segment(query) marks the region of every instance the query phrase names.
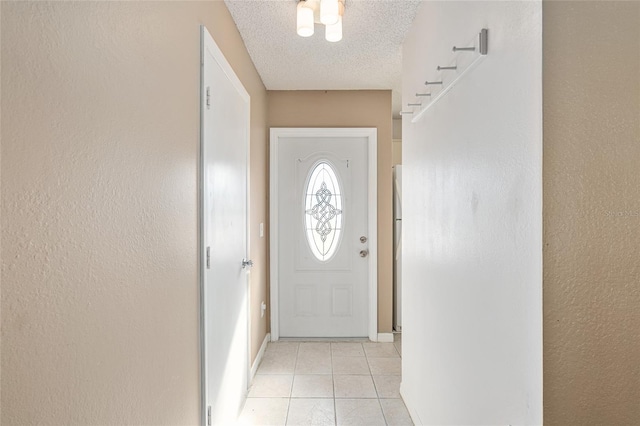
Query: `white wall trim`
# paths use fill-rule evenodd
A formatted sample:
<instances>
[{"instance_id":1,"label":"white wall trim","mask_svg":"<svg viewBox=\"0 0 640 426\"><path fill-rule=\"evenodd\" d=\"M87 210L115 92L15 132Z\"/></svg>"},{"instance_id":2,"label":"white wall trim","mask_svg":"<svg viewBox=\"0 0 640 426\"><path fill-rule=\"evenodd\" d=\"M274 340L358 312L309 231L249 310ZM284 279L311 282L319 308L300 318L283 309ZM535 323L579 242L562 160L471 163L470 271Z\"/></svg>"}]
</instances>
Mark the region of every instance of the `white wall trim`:
<instances>
[{"instance_id":1,"label":"white wall trim","mask_svg":"<svg viewBox=\"0 0 640 426\"><path fill-rule=\"evenodd\" d=\"M264 355L268 342L270 342L270 333L267 333L257 354L253 364L251 367L249 382L251 383L257 372L257 370Z\"/></svg>"},{"instance_id":2,"label":"white wall trim","mask_svg":"<svg viewBox=\"0 0 640 426\"><path fill-rule=\"evenodd\" d=\"M269 209L270 213L269 240L270 247L269 251L270 263L270 323L271 337L273 341L279 340L279 309L278 286L279 268L277 258L279 243L279 235L278 207L276 201L278 198L278 181L279 159L277 152L277 141L278 135L273 127L270 131L270 176Z\"/></svg>"},{"instance_id":3,"label":"white wall trim","mask_svg":"<svg viewBox=\"0 0 640 426\"><path fill-rule=\"evenodd\" d=\"M371 341L377 336L378 326L378 239L378 220L377 216L378 206L378 202L377 197L378 193L377 144L377 128L368 129L369 145L368 153L369 161L369 190L368 194L369 204L369 214L368 221L370 241L369 248L371 260L369 264L369 337Z\"/></svg>"},{"instance_id":4,"label":"white wall trim","mask_svg":"<svg viewBox=\"0 0 640 426\"><path fill-rule=\"evenodd\" d=\"M394 337L393 333L378 333L377 336L377 342L386 343L393 343L394 341Z\"/></svg>"},{"instance_id":5,"label":"white wall trim","mask_svg":"<svg viewBox=\"0 0 640 426\"><path fill-rule=\"evenodd\" d=\"M414 409L415 405L409 400L405 397L405 393L401 381L399 392L402 399L408 411L414 425L422 425L423 423L420 418L417 411Z\"/></svg>"},{"instance_id":6,"label":"white wall trim","mask_svg":"<svg viewBox=\"0 0 640 426\"><path fill-rule=\"evenodd\" d=\"M377 198L377 128L271 128L270 133L270 265L271 339L276 342L279 338L279 317L278 294L279 286L278 279L279 275L278 266L278 192L278 149L280 137L368 137L368 201L369 253L371 261L369 263L369 339L376 342L378 338L377 328L378 314L377 310L378 296L378 279L377 268L378 260L377 237L377 211L378 207Z\"/></svg>"}]
</instances>

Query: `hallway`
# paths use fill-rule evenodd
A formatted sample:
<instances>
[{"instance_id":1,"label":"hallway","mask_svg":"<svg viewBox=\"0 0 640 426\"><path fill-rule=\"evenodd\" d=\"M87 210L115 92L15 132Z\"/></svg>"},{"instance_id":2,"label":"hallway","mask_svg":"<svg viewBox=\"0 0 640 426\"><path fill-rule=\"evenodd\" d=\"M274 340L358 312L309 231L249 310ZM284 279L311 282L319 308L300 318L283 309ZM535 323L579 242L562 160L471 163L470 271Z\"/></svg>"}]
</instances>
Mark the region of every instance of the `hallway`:
<instances>
[{"instance_id":1,"label":"hallway","mask_svg":"<svg viewBox=\"0 0 640 426\"><path fill-rule=\"evenodd\" d=\"M274 342L269 344L250 388L246 404L239 420L241 425L413 425L399 393L401 377L401 335L395 334L395 343L349 342Z\"/></svg>"}]
</instances>

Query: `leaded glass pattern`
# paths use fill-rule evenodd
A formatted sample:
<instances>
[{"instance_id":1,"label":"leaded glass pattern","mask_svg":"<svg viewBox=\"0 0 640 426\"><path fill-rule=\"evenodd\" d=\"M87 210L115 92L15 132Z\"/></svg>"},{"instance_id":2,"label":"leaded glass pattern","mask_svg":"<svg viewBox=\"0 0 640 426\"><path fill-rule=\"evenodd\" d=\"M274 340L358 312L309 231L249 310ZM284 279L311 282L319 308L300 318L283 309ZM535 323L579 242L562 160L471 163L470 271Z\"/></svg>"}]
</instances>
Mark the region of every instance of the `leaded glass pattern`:
<instances>
[{"instance_id":1,"label":"leaded glass pattern","mask_svg":"<svg viewBox=\"0 0 640 426\"><path fill-rule=\"evenodd\" d=\"M305 192L305 232L308 244L315 257L321 261L327 261L334 255L340 240L343 222L343 201L341 188L334 169L327 161L321 161L312 170L307 181Z\"/></svg>"}]
</instances>

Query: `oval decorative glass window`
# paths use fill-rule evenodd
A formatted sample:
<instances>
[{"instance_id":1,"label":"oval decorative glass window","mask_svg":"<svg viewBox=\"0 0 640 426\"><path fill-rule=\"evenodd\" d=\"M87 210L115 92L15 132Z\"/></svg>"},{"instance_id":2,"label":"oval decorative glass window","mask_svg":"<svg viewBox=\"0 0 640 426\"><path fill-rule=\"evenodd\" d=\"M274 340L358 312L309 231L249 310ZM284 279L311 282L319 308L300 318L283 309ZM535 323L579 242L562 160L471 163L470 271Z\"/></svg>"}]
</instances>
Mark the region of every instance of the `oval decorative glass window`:
<instances>
[{"instance_id":1,"label":"oval decorative glass window","mask_svg":"<svg viewBox=\"0 0 640 426\"><path fill-rule=\"evenodd\" d=\"M328 261L334 254L339 244L342 230L343 201L340 185L333 167L327 161L321 161L312 170L308 178L305 193L305 232L308 244L315 257L320 261Z\"/></svg>"}]
</instances>

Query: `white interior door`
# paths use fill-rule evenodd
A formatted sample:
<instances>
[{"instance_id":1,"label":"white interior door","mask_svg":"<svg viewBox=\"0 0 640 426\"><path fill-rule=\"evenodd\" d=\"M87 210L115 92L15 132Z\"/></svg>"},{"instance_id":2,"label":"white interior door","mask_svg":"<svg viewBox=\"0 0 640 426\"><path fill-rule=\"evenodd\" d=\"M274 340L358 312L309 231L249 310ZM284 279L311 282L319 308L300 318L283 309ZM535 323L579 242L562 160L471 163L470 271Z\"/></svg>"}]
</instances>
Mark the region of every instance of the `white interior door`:
<instances>
[{"instance_id":1,"label":"white interior door","mask_svg":"<svg viewBox=\"0 0 640 426\"><path fill-rule=\"evenodd\" d=\"M311 137L306 135L277 138L277 148L277 197L271 201L277 204L277 231L277 238L276 253L278 324L279 337L366 337L370 335L370 274L372 240L369 223L369 136L341 136L337 134Z\"/></svg>"},{"instance_id":2,"label":"white interior door","mask_svg":"<svg viewBox=\"0 0 640 426\"><path fill-rule=\"evenodd\" d=\"M207 31L203 26L202 115L202 234L203 324L204 342L203 346L204 396L205 415L211 419L210 424L229 424L235 421L247 394L249 361L248 348L248 284L247 269L242 266L248 252L247 221L249 118L249 96Z\"/></svg>"}]
</instances>

